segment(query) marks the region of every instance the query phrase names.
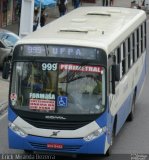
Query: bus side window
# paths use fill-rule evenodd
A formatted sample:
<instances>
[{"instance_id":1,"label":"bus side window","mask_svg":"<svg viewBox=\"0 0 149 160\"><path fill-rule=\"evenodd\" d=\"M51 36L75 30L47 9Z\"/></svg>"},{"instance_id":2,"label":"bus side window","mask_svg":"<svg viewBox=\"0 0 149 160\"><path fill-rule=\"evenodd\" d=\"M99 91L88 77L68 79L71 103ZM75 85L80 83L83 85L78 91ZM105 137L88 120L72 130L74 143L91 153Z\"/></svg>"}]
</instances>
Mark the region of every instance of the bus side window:
<instances>
[{"instance_id":1,"label":"bus side window","mask_svg":"<svg viewBox=\"0 0 149 160\"><path fill-rule=\"evenodd\" d=\"M114 62L117 66L118 65L120 64L120 60L117 59L120 59L120 56L118 58L118 54L119 55L121 55L117 53L119 52L120 53L120 50L118 49L117 48L114 52L114 58L115 58ZM115 81L115 85L117 85L119 82L120 81Z\"/></svg>"},{"instance_id":2,"label":"bus side window","mask_svg":"<svg viewBox=\"0 0 149 160\"><path fill-rule=\"evenodd\" d=\"M143 46L144 42L144 38L143 35L144 37L143 28L143 23L141 26L141 55L143 53L144 49L144 44Z\"/></svg>"},{"instance_id":3,"label":"bus side window","mask_svg":"<svg viewBox=\"0 0 149 160\"><path fill-rule=\"evenodd\" d=\"M112 65L110 65L109 68L109 90L111 94L112 92Z\"/></svg>"},{"instance_id":4,"label":"bus side window","mask_svg":"<svg viewBox=\"0 0 149 160\"><path fill-rule=\"evenodd\" d=\"M134 52L135 59L135 63L137 60L137 53L138 55L137 50L137 31L135 31L134 34L134 46L135 54Z\"/></svg>"},{"instance_id":5,"label":"bus side window","mask_svg":"<svg viewBox=\"0 0 149 160\"><path fill-rule=\"evenodd\" d=\"M136 58L134 57L136 57L135 54L135 34L134 32L132 36L132 40L133 44L132 42L133 51L132 49L133 62L134 63Z\"/></svg>"},{"instance_id":6,"label":"bus side window","mask_svg":"<svg viewBox=\"0 0 149 160\"><path fill-rule=\"evenodd\" d=\"M147 44L146 40L147 38L146 39L147 33L146 25L147 25L145 20L144 27L143 26L144 30L145 37L144 35L145 40L144 44L145 42L145 49Z\"/></svg>"},{"instance_id":7,"label":"bus side window","mask_svg":"<svg viewBox=\"0 0 149 160\"><path fill-rule=\"evenodd\" d=\"M141 51L141 25L139 28L139 55L140 57L142 52Z\"/></svg>"},{"instance_id":8,"label":"bus side window","mask_svg":"<svg viewBox=\"0 0 149 160\"><path fill-rule=\"evenodd\" d=\"M122 67L122 75L125 75L126 71L126 66L125 65L126 61L125 56L126 56L125 49L125 43L122 43L121 46L121 61L122 65L121 63Z\"/></svg>"},{"instance_id":9,"label":"bus side window","mask_svg":"<svg viewBox=\"0 0 149 160\"><path fill-rule=\"evenodd\" d=\"M122 79L122 56L120 47L118 47L116 53L117 53L116 57L117 55L117 60L116 64L120 65L120 76Z\"/></svg>"},{"instance_id":10,"label":"bus side window","mask_svg":"<svg viewBox=\"0 0 149 160\"><path fill-rule=\"evenodd\" d=\"M132 38L133 35L131 33L130 38L130 66L134 65L133 64L133 39L132 41L133 36Z\"/></svg>"},{"instance_id":11,"label":"bus side window","mask_svg":"<svg viewBox=\"0 0 149 160\"><path fill-rule=\"evenodd\" d=\"M128 45L128 70L131 66L131 42L130 37L132 36L130 36L127 41Z\"/></svg>"},{"instance_id":12,"label":"bus side window","mask_svg":"<svg viewBox=\"0 0 149 160\"><path fill-rule=\"evenodd\" d=\"M142 30L143 34L142 40L143 42L143 53L146 47L146 23L145 21L142 25L142 28L143 32Z\"/></svg>"},{"instance_id":13,"label":"bus side window","mask_svg":"<svg viewBox=\"0 0 149 160\"><path fill-rule=\"evenodd\" d=\"M116 51L117 55L117 62L116 62L118 65L121 61L121 55L120 48L117 48L117 53Z\"/></svg>"},{"instance_id":14,"label":"bus side window","mask_svg":"<svg viewBox=\"0 0 149 160\"><path fill-rule=\"evenodd\" d=\"M114 54L109 54L108 57L108 62L109 64L108 71L109 85L109 93L112 93L112 68L113 60L112 55ZM116 64L118 60L118 58L119 57L115 56L115 59L114 60ZM115 54L117 55L117 50L116 49Z\"/></svg>"},{"instance_id":15,"label":"bus side window","mask_svg":"<svg viewBox=\"0 0 149 160\"><path fill-rule=\"evenodd\" d=\"M125 50L124 48L125 52L125 58L124 56L125 60L125 73L127 73L128 69L128 39L126 39L125 43L124 41L125 45L124 46Z\"/></svg>"},{"instance_id":16,"label":"bus side window","mask_svg":"<svg viewBox=\"0 0 149 160\"><path fill-rule=\"evenodd\" d=\"M141 28L140 26L137 30L137 36L136 34L137 38L137 59L141 54Z\"/></svg>"}]
</instances>

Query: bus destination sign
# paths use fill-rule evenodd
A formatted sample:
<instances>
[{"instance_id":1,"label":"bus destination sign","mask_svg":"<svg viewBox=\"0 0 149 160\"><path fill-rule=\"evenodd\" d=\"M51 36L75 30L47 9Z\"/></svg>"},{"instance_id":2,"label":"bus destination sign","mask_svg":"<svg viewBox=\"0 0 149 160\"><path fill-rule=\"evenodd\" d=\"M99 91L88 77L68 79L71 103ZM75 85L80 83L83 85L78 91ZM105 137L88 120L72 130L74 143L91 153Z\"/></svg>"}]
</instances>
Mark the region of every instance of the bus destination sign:
<instances>
[{"instance_id":1,"label":"bus destination sign","mask_svg":"<svg viewBox=\"0 0 149 160\"><path fill-rule=\"evenodd\" d=\"M57 57L66 58L83 59L92 59L90 60L96 59L97 51L97 49L93 48L86 47L72 46L56 45L24 45L23 54L21 55L26 56L37 56Z\"/></svg>"}]
</instances>

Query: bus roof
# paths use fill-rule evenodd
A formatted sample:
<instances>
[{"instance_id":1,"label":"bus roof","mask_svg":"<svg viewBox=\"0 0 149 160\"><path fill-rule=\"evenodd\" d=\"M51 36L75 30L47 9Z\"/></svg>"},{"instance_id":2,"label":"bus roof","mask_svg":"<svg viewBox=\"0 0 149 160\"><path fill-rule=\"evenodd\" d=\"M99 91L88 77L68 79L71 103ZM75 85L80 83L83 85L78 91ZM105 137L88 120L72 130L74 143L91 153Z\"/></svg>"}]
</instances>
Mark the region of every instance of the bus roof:
<instances>
[{"instance_id":1,"label":"bus roof","mask_svg":"<svg viewBox=\"0 0 149 160\"><path fill-rule=\"evenodd\" d=\"M52 44L73 45L91 47L101 48L105 50L108 54L114 49L122 42L146 19L146 15L144 11L137 9L126 8L114 7L105 7L95 6L93 7L81 7L72 11L68 13L64 16L53 21L42 28L30 34L19 41L19 44Z\"/></svg>"}]
</instances>

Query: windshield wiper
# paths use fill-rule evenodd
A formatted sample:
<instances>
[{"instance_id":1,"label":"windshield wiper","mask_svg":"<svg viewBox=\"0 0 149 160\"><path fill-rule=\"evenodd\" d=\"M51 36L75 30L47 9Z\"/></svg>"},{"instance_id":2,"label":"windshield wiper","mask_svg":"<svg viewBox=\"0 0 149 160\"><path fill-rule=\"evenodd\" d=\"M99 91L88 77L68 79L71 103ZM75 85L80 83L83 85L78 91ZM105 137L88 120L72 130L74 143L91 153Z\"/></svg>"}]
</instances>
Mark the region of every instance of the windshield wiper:
<instances>
[{"instance_id":1,"label":"windshield wiper","mask_svg":"<svg viewBox=\"0 0 149 160\"><path fill-rule=\"evenodd\" d=\"M79 75L82 73L77 71L79 71L85 66L89 63L89 61L85 61L87 60L83 61L80 65L80 68L77 70L71 73L70 72L70 76L68 72L67 79L68 81L66 82L70 82L75 80L77 79L79 79L75 77L77 72L78 77L79 77ZM83 78L83 75L82 77L80 76L81 77L79 78Z\"/></svg>"}]
</instances>

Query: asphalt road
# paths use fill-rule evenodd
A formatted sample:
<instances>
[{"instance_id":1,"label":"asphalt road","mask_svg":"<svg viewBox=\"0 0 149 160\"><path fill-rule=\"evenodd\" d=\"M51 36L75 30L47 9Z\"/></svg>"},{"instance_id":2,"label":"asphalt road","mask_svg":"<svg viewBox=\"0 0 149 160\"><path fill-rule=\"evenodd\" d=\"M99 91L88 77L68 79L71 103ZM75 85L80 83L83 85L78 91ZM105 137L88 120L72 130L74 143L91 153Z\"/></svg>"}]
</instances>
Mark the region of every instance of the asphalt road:
<instances>
[{"instance_id":1,"label":"asphalt road","mask_svg":"<svg viewBox=\"0 0 149 160\"><path fill-rule=\"evenodd\" d=\"M92 155L88 156L83 156L75 158L67 155L52 157L55 159L61 159L65 160L69 159L82 160L84 159L89 160L98 160L96 159L105 160L120 160L118 159L125 160L129 159L132 160L149 160L149 155L147 158L147 154L149 154L149 99L148 95L149 91L149 70L146 71L148 72L146 78L144 87L142 91L142 94L138 100L136 106L135 114L135 118L133 122L129 122L125 123L125 124L118 135L115 139L112 150L112 156L108 157L101 157L95 156L93 157ZM7 153L11 154L15 153L16 154L23 153L22 151L18 150L10 150L8 146L7 127L7 115L5 116L4 114L4 116L0 118L0 154L1 152L0 159L1 159L2 154ZM149 67L149 57L147 57L147 70ZM148 45L146 46L149 46L149 38L148 41ZM149 32L149 27L147 27L148 29L148 34Z\"/></svg>"}]
</instances>

